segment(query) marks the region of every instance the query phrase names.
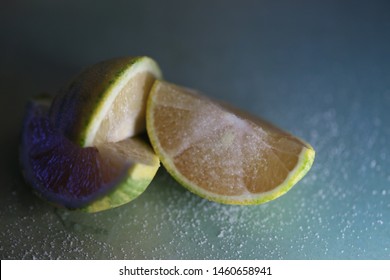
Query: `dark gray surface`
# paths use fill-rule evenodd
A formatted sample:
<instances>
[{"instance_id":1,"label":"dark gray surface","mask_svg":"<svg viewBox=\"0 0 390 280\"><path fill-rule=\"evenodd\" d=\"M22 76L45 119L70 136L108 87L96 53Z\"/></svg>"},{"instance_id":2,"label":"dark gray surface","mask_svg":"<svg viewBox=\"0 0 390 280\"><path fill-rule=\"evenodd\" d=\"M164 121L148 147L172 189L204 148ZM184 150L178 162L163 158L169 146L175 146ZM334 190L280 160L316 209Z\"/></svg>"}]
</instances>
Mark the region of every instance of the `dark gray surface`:
<instances>
[{"instance_id":1,"label":"dark gray surface","mask_svg":"<svg viewBox=\"0 0 390 280\"><path fill-rule=\"evenodd\" d=\"M3 1L0 5L0 84L1 116L0 239L0 255L2 259L60 258L95 259L123 258L148 259L194 258L198 259L233 258L268 259L390 259L390 253L390 5L385 1L191 1L97 1ZM246 207L219 205L196 197L178 185L163 170L144 194L131 204L102 213L91 215L55 210L32 195L22 179L18 163L18 140L25 103L27 99L43 91L53 92L84 67L97 61L117 56L147 54L158 61L167 80L204 91L211 96L227 101L266 118L310 142L318 152L315 163L308 175L286 195L265 205Z\"/></svg>"}]
</instances>

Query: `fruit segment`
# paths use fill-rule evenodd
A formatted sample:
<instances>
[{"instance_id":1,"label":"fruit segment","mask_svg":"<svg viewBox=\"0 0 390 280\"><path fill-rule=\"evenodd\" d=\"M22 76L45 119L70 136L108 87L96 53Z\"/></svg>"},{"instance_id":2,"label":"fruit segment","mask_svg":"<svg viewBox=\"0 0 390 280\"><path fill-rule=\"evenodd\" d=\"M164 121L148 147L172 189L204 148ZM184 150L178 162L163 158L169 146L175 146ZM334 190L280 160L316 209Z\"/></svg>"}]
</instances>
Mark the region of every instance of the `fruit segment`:
<instances>
[{"instance_id":1,"label":"fruit segment","mask_svg":"<svg viewBox=\"0 0 390 280\"><path fill-rule=\"evenodd\" d=\"M72 141L83 147L93 146L100 143L118 141L145 132L145 111L146 101L152 84L156 78L161 78L161 72L156 62L149 57L123 57L104 61L91 66L84 70L78 75L56 96L50 109L50 118L54 125Z\"/></svg>"},{"instance_id":2,"label":"fruit segment","mask_svg":"<svg viewBox=\"0 0 390 280\"><path fill-rule=\"evenodd\" d=\"M133 199L143 192L153 178L159 166L159 160L148 145L138 138L134 138L115 143L106 143L96 147L82 148L68 140L61 132L54 128L47 117L47 106L31 101L25 120L25 125L22 136L21 159L24 175L27 181L33 186L34 190L39 196L56 205L72 209L81 208L90 212L95 212L118 206Z\"/></svg>"},{"instance_id":3,"label":"fruit segment","mask_svg":"<svg viewBox=\"0 0 390 280\"><path fill-rule=\"evenodd\" d=\"M218 202L236 204L251 204L265 202L283 194L295 184L310 168L314 159L314 151L310 145L299 139L260 119L211 100L195 91L162 81L156 81L151 90L147 108L147 129L152 145L166 169L182 184L190 190L201 196Z\"/></svg>"},{"instance_id":4,"label":"fruit segment","mask_svg":"<svg viewBox=\"0 0 390 280\"><path fill-rule=\"evenodd\" d=\"M155 79L161 77L161 72L157 64L149 57L122 57L101 62L85 69L57 94L51 105L47 103L31 102L24 124L21 151L21 161L25 178L30 183L37 194L51 203L71 209L82 209L89 212L95 212L119 206L132 200L140 195L150 183L159 168L159 160L146 140L138 135L145 133L145 117L146 103L150 89Z\"/></svg>"}]
</instances>

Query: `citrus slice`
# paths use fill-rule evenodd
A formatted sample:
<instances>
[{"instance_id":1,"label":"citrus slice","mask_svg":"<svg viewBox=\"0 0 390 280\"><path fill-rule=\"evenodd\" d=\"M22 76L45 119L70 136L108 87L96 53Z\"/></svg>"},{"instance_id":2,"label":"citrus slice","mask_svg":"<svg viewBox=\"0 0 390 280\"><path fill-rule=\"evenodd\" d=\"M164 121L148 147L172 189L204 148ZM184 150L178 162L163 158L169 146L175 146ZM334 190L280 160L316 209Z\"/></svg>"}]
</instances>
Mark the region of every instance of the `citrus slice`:
<instances>
[{"instance_id":1,"label":"citrus slice","mask_svg":"<svg viewBox=\"0 0 390 280\"><path fill-rule=\"evenodd\" d=\"M139 196L147 187L155 175L159 166L159 160L145 140L139 137L131 138L115 143L106 143L93 147L83 148L67 139L58 129L53 126L47 116L48 106L47 102L34 101L29 103L24 123L20 155L23 173L26 180L40 197L55 205L73 209L80 208L88 212L96 212L116 207L128 202Z\"/></svg>"},{"instance_id":2,"label":"citrus slice","mask_svg":"<svg viewBox=\"0 0 390 280\"><path fill-rule=\"evenodd\" d=\"M230 204L255 204L267 202L284 194L306 174L312 165L315 155L313 148L307 143L297 138L265 121L241 111L213 101L195 91L162 81L157 80L151 90L147 106L147 130L152 146L167 170L176 180L195 194L213 201Z\"/></svg>"},{"instance_id":3,"label":"citrus slice","mask_svg":"<svg viewBox=\"0 0 390 280\"><path fill-rule=\"evenodd\" d=\"M52 203L72 209L82 209L89 212L95 212L115 207L131 201L142 193L150 183L159 168L159 159L154 153L147 140L138 135L146 132L145 115L146 103L151 86L156 78L161 78L161 73L156 63L148 57L125 57L106 61L93 65L85 70L57 95L49 107L49 102L32 102L26 115L21 148L21 161L26 179L38 195Z\"/></svg>"},{"instance_id":4,"label":"citrus slice","mask_svg":"<svg viewBox=\"0 0 390 280\"><path fill-rule=\"evenodd\" d=\"M66 137L83 147L88 147L107 142L116 142L138 134L146 130L145 117L146 102L151 86L156 78L161 78L161 72L156 62L148 57L122 57L101 62L87 68L78 75L63 89L59 93L54 100L50 110L50 117L55 127L64 133Z\"/></svg>"}]
</instances>

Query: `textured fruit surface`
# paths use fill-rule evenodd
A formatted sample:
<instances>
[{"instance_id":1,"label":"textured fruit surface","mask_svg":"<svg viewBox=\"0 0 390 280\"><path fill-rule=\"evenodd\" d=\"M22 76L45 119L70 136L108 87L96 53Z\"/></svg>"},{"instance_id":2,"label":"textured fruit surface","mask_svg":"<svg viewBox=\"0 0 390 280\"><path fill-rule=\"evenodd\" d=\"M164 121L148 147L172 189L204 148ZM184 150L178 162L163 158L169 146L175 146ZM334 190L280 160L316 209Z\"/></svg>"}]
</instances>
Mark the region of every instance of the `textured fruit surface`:
<instances>
[{"instance_id":1,"label":"textured fruit surface","mask_svg":"<svg viewBox=\"0 0 390 280\"><path fill-rule=\"evenodd\" d=\"M34 101L29 103L23 129L20 156L24 177L40 197L56 205L72 209L79 208L89 212L95 212L115 207L131 201L143 192L153 178L159 167L159 161L149 145L141 138L130 138L117 143L106 143L93 147L83 148L67 139L58 129L53 126L47 116L48 107L47 102Z\"/></svg>"},{"instance_id":2,"label":"textured fruit surface","mask_svg":"<svg viewBox=\"0 0 390 280\"><path fill-rule=\"evenodd\" d=\"M179 182L191 191L205 198L222 203L235 204L253 204L262 203L276 198L285 193L306 174L314 160L315 152L310 145L269 123L258 118L226 105L222 105L203 96L197 92L162 81L156 81L152 87L147 106L147 131L153 147L163 164L171 175Z\"/></svg>"},{"instance_id":3,"label":"textured fruit surface","mask_svg":"<svg viewBox=\"0 0 390 280\"><path fill-rule=\"evenodd\" d=\"M156 62L148 57L122 57L104 61L88 67L79 74L65 87L59 93L55 98L50 110L50 118L54 125L68 138L83 147L93 146L105 142L115 142L145 131L145 112L146 102L151 86L156 78L161 78L161 72Z\"/></svg>"}]
</instances>

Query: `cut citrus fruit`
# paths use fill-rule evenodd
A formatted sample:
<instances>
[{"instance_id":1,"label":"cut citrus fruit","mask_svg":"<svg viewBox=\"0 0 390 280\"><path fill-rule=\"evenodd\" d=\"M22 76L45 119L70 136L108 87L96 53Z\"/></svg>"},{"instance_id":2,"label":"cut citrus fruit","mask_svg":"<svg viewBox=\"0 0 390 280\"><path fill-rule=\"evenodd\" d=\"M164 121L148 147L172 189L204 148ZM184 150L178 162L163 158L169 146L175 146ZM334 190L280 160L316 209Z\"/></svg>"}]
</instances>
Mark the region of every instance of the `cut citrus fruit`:
<instances>
[{"instance_id":1,"label":"cut citrus fruit","mask_svg":"<svg viewBox=\"0 0 390 280\"><path fill-rule=\"evenodd\" d=\"M22 136L21 155L24 176L39 196L54 204L72 209L82 209L89 212L95 212L115 207L131 201L142 193L151 182L159 167L159 160L146 139L139 135L146 130L145 118L146 102L150 88L155 79L162 76L156 63L148 57L127 58L127 57L98 63L84 71L56 96L50 107L48 102L31 102L26 115Z\"/></svg>"},{"instance_id":2,"label":"cut citrus fruit","mask_svg":"<svg viewBox=\"0 0 390 280\"><path fill-rule=\"evenodd\" d=\"M161 78L161 72L156 62L149 57L124 57L100 62L84 70L59 93L54 100L50 110L50 117L54 125L70 139L83 147L87 147L107 142L116 142L146 130L145 117L146 102L151 86L156 78Z\"/></svg>"},{"instance_id":3,"label":"cut citrus fruit","mask_svg":"<svg viewBox=\"0 0 390 280\"><path fill-rule=\"evenodd\" d=\"M162 81L156 80L150 92L147 107L147 130L152 146L167 170L177 181L194 193L213 201L230 204L258 204L274 199L285 193L306 174L312 165L315 155L313 148L307 143L256 117L213 101L195 91Z\"/></svg>"},{"instance_id":4,"label":"cut citrus fruit","mask_svg":"<svg viewBox=\"0 0 390 280\"><path fill-rule=\"evenodd\" d=\"M83 148L75 144L68 139L52 125L47 117L47 104L40 102L30 102L24 122L20 155L23 173L26 180L40 197L58 206L62 206L71 209L81 208L88 212L95 212L119 206L132 200L141 194L149 184L155 175L159 166L159 160L149 145L141 137L131 138L115 143L106 143L93 147Z\"/></svg>"}]
</instances>

